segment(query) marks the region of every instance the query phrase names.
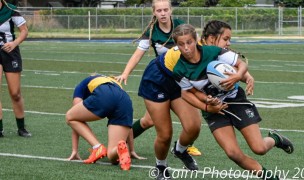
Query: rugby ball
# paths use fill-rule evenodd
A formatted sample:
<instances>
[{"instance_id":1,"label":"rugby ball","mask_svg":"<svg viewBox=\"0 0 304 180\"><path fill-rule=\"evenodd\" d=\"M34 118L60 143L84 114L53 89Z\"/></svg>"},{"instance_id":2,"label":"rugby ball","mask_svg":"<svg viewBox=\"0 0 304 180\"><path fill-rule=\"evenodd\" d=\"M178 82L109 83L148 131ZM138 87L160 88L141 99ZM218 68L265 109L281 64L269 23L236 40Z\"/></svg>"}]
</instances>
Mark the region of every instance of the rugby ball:
<instances>
[{"instance_id":1,"label":"rugby ball","mask_svg":"<svg viewBox=\"0 0 304 180\"><path fill-rule=\"evenodd\" d=\"M234 89L238 87L238 85L236 82L235 86L228 90L226 89L222 86L220 84L221 81L226 79L230 76L223 73L226 73L224 72L236 73L236 70L230 65L226 63L218 61L213 61L209 63L207 67L207 74L208 78L212 85L216 87L218 89L224 91L229 91Z\"/></svg>"}]
</instances>

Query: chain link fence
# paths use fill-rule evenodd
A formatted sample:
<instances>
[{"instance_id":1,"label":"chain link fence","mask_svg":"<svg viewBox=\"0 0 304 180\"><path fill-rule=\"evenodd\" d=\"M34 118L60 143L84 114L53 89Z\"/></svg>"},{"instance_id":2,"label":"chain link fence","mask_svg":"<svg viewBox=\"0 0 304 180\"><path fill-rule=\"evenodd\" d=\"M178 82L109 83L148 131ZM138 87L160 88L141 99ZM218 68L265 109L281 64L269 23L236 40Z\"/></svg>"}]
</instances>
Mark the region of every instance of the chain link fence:
<instances>
[{"instance_id":1,"label":"chain link fence","mask_svg":"<svg viewBox=\"0 0 304 180\"><path fill-rule=\"evenodd\" d=\"M303 17L302 14L303 8L283 8L279 7L277 8L174 8L174 18L179 18L201 30L208 21L214 19L225 21L230 24L233 29L233 33L236 35L277 35L282 36L287 35L302 36L302 21ZM148 13L144 10L151 9L150 7L146 8L135 8L131 11L139 11L139 13L135 14L107 15L103 13L103 9L97 8L85 9L86 14L74 15L76 14L61 14L55 13L57 9L43 9L49 11L49 13L45 15L41 15L41 9L20 9L27 22L30 31L35 32L72 32L83 31L91 33L97 33L106 30L114 32L121 31L126 32L130 31L141 32L147 25L151 18L152 12Z\"/></svg>"}]
</instances>

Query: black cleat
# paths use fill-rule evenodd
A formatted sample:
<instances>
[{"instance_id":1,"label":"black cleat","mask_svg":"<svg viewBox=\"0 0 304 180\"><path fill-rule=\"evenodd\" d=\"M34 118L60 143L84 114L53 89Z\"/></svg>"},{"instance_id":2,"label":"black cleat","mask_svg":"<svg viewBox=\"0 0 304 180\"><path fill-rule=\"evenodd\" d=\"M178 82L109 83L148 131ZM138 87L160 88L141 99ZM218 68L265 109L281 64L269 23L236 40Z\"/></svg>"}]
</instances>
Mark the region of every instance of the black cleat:
<instances>
[{"instance_id":1,"label":"black cleat","mask_svg":"<svg viewBox=\"0 0 304 180\"><path fill-rule=\"evenodd\" d=\"M171 179L170 175L166 166L158 165L156 167L158 175L157 174L156 180L171 180Z\"/></svg>"},{"instance_id":2,"label":"black cleat","mask_svg":"<svg viewBox=\"0 0 304 180\"><path fill-rule=\"evenodd\" d=\"M187 169L192 170L198 170L198 167L196 162L191 155L188 154L187 150L186 150L182 153L178 151L176 151L176 141L174 145L175 146L171 149L171 153L175 155L174 156L180 159L184 164Z\"/></svg>"},{"instance_id":3,"label":"black cleat","mask_svg":"<svg viewBox=\"0 0 304 180\"><path fill-rule=\"evenodd\" d=\"M4 137L4 136L3 132L5 131L1 130L0 133L0 137Z\"/></svg>"},{"instance_id":4,"label":"black cleat","mask_svg":"<svg viewBox=\"0 0 304 180\"><path fill-rule=\"evenodd\" d=\"M286 153L290 154L293 153L294 149L293 145L289 139L280 134L279 133L279 132L275 130L271 130L268 135L270 137L274 136L278 137L279 141L279 143L275 145L277 147L283 149Z\"/></svg>"},{"instance_id":5,"label":"black cleat","mask_svg":"<svg viewBox=\"0 0 304 180\"><path fill-rule=\"evenodd\" d=\"M18 129L18 135L22 137L31 137L32 136L31 133L29 133L26 129L22 128L24 129Z\"/></svg>"}]
</instances>

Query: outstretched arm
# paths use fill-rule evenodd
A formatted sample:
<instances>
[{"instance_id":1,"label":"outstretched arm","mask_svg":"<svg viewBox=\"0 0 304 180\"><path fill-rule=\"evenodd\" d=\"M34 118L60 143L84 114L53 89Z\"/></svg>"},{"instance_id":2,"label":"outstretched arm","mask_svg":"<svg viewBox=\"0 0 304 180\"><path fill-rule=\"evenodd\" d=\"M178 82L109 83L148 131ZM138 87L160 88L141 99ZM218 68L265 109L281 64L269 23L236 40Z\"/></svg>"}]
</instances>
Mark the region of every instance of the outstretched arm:
<instances>
[{"instance_id":1,"label":"outstretched arm","mask_svg":"<svg viewBox=\"0 0 304 180\"><path fill-rule=\"evenodd\" d=\"M137 48L130 59L129 60L122 74L121 75L116 77L116 81L117 79L121 84L122 82L123 81L126 86L127 82L127 79L130 74L142 58L144 56L145 52L144 50Z\"/></svg>"}]
</instances>

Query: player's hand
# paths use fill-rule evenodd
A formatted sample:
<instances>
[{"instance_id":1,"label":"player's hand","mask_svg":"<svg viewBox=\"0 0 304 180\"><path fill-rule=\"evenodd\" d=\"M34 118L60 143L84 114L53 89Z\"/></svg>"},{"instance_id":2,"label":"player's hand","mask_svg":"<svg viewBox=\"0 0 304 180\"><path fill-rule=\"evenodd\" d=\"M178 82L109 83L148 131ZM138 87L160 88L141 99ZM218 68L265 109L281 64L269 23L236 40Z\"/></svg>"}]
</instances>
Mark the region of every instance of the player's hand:
<instances>
[{"instance_id":1,"label":"player's hand","mask_svg":"<svg viewBox=\"0 0 304 180\"><path fill-rule=\"evenodd\" d=\"M131 158L142 160L148 159L146 157L142 157L138 155L135 151L132 151L130 152Z\"/></svg>"},{"instance_id":2,"label":"player's hand","mask_svg":"<svg viewBox=\"0 0 304 180\"><path fill-rule=\"evenodd\" d=\"M241 78L238 73L225 72L224 74L228 75L229 77L226 79L221 81L220 84L221 86L225 88L225 90L230 90L234 88L235 83L236 83L241 80Z\"/></svg>"},{"instance_id":3,"label":"player's hand","mask_svg":"<svg viewBox=\"0 0 304 180\"><path fill-rule=\"evenodd\" d=\"M222 110L228 108L228 104L226 103L221 103L217 105L216 106L210 105L207 106L207 112L212 113L218 113L224 115L224 111L223 113Z\"/></svg>"},{"instance_id":4,"label":"player's hand","mask_svg":"<svg viewBox=\"0 0 304 180\"><path fill-rule=\"evenodd\" d=\"M72 153L68 159L69 161L74 160L82 160L78 153L79 152L72 151Z\"/></svg>"},{"instance_id":5,"label":"player's hand","mask_svg":"<svg viewBox=\"0 0 304 180\"><path fill-rule=\"evenodd\" d=\"M127 85L127 81L128 75L122 74L120 75L115 77L116 80L120 83L124 82L124 85Z\"/></svg>"},{"instance_id":6,"label":"player's hand","mask_svg":"<svg viewBox=\"0 0 304 180\"><path fill-rule=\"evenodd\" d=\"M254 78L251 76L247 78L246 81L246 85L247 83L246 88L246 94L249 95L253 95L254 89Z\"/></svg>"},{"instance_id":7,"label":"player's hand","mask_svg":"<svg viewBox=\"0 0 304 180\"><path fill-rule=\"evenodd\" d=\"M5 43L2 47L1 49L8 53L9 53L15 49L17 45L15 42L7 42L9 43Z\"/></svg>"},{"instance_id":8,"label":"player's hand","mask_svg":"<svg viewBox=\"0 0 304 180\"><path fill-rule=\"evenodd\" d=\"M206 98L205 104L206 102L206 104L215 106L221 103L221 100L216 97L215 98L210 95L209 94Z\"/></svg>"}]
</instances>

